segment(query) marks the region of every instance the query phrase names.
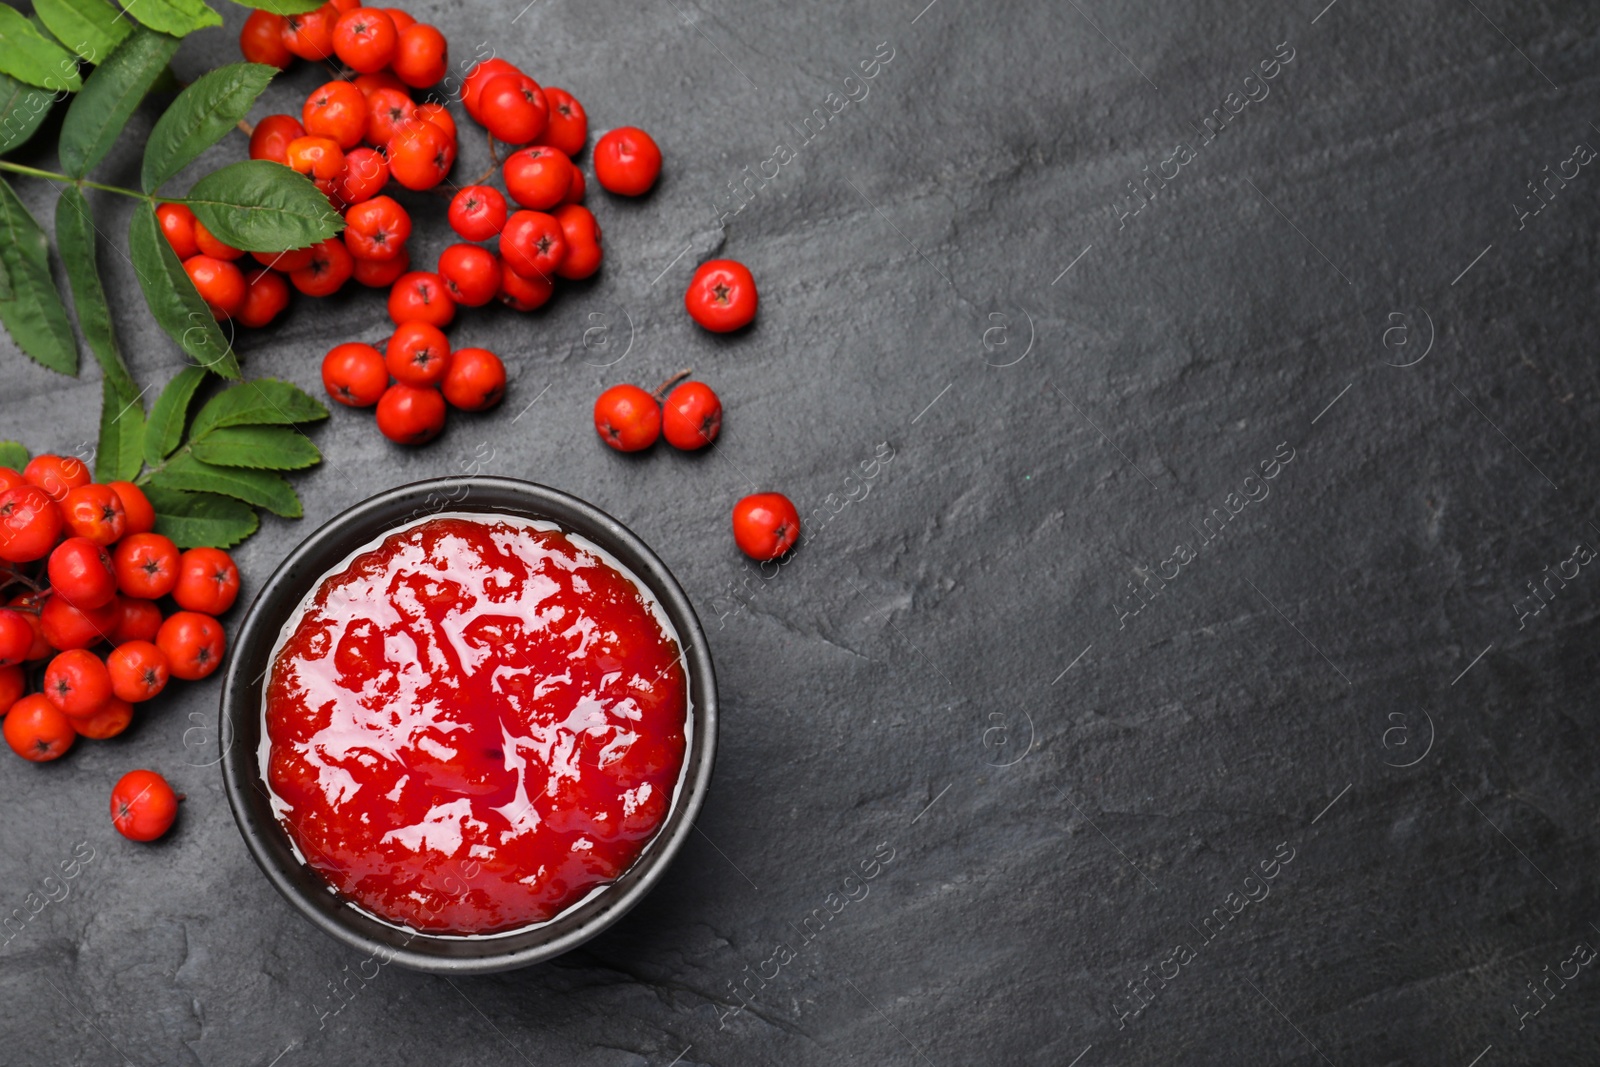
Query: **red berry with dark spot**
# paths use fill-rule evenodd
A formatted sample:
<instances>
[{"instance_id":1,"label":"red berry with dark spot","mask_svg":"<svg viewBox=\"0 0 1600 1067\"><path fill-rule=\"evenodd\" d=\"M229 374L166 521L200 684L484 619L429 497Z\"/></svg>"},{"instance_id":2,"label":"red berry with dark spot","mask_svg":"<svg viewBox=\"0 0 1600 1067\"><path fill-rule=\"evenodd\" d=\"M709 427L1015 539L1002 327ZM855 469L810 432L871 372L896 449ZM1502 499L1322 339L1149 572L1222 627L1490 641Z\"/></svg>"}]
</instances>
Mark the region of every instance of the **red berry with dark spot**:
<instances>
[{"instance_id":1,"label":"red berry with dark spot","mask_svg":"<svg viewBox=\"0 0 1600 1067\"><path fill-rule=\"evenodd\" d=\"M789 550L798 538L800 530L799 516L792 502L784 495L772 491L746 496L735 505L732 514L733 534L738 547L750 557L763 561L775 559Z\"/></svg>"},{"instance_id":2,"label":"red berry with dark spot","mask_svg":"<svg viewBox=\"0 0 1600 1067\"><path fill-rule=\"evenodd\" d=\"M330 396L340 403L352 407L369 407L377 403L389 384L389 375L383 355L375 347L361 343L346 343L336 346L327 353L322 364L322 376L325 387Z\"/></svg>"},{"instance_id":3,"label":"red berry with dark spot","mask_svg":"<svg viewBox=\"0 0 1600 1067\"><path fill-rule=\"evenodd\" d=\"M661 429L661 410L657 400L642 388L629 384L619 384L603 392L597 400L594 409L594 420L597 431L604 442L618 451L633 452L647 448L658 439Z\"/></svg>"},{"instance_id":4,"label":"red berry with dark spot","mask_svg":"<svg viewBox=\"0 0 1600 1067\"><path fill-rule=\"evenodd\" d=\"M705 383L691 381L679 385L668 396L663 405L662 433L670 445L678 449L693 450L704 447L714 442L721 428L722 406L715 392Z\"/></svg>"},{"instance_id":5,"label":"red berry with dark spot","mask_svg":"<svg viewBox=\"0 0 1600 1067\"><path fill-rule=\"evenodd\" d=\"M450 350L447 338L438 328L424 322L408 322L398 326L387 344L385 362L389 373L399 382L414 386L435 386L444 379L450 365Z\"/></svg>"}]
</instances>

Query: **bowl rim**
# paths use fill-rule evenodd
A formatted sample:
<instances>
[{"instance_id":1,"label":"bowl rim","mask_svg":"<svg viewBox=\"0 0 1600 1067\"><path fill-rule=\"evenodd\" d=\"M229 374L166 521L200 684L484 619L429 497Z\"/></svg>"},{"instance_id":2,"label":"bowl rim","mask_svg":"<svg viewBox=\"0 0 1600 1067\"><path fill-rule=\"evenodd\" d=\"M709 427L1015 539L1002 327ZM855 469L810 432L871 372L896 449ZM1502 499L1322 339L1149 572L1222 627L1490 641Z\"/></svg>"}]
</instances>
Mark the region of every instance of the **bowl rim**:
<instances>
[{"instance_id":1,"label":"bowl rim","mask_svg":"<svg viewBox=\"0 0 1600 1067\"><path fill-rule=\"evenodd\" d=\"M219 725L225 793L246 847L271 884L305 917L330 936L356 949L412 969L444 974L490 973L531 965L575 948L616 922L655 886L687 839L708 791L715 755L717 724L716 680L706 637L689 597L660 558L628 527L588 502L546 485L518 479L480 475L464 475L422 480L384 490L337 514L301 541L278 565L256 593L233 639L220 699ZM537 928L475 938L417 933L376 919L343 902L306 864L284 860L288 836L273 817L262 818L262 799L269 795L258 771L259 718L266 668L248 679L246 663L269 659L283 625L306 594L356 548L427 516L478 512L544 520L592 541L623 563L654 595L677 631L689 685L692 734L683 756L687 769L664 821L626 872ZM397 519L388 517L415 501L443 499ZM352 530L372 528L352 543Z\"/></svg>"}]
</instances>

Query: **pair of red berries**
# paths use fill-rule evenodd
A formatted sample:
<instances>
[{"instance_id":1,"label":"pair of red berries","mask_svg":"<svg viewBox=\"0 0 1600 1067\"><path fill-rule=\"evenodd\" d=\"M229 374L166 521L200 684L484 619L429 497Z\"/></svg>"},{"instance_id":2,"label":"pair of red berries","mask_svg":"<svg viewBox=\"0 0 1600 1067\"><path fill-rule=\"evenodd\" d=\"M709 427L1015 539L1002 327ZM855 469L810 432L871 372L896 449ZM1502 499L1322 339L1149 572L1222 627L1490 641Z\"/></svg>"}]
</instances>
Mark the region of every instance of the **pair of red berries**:
<instances>
[{"instance_id":1,"label":"pair of red berries","mask_svg":"<svg viewBox=\"0 0 1600 1067\"><path fill-rule=\"evenodd\" d=\"M444 332L427 322L411 321L398 326L382 353L370 345L355 342L337 345L326 354L322 366L323 382L331 398L349 407L376 407L378 429L393 442L415 445L430 441L445 427L447 404L466 411L481 411L496 405L504 395L506 379L504 364L492 351L471 347L451 350Z\"/></svg>"},{"instance_id":2,"label":"pair of red berries","mask_svg":"<svg viewBox=\"0 0 1600 1067\"><path fill-rule=\"evenodd\" d=\"M662 399L665 390L684 373L663 384L654 395L632 384L615 385L601 394L594 405L594 424L601 439L612 448L624 452L640 451L653 445L659 437L665 436L670 445L681 450L696 450L714 442L720 431L722 419L722 405L714 391L706 384L694 381L682 382Z\"/></svg>"}]
</instances>

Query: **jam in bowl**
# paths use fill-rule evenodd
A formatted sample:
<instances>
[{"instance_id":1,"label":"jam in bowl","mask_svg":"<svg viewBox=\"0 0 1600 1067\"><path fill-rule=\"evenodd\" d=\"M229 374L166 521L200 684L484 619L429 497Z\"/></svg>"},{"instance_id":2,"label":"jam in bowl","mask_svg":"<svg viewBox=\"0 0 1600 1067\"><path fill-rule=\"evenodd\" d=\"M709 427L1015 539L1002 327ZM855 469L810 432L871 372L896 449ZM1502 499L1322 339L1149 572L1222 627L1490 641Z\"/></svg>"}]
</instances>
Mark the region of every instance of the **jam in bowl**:
<instances>
[{"instance_id":1,"label":"jam in bowl","mask_svg":"<svg viewBox=\"0 0 1600 1067\"><path fill-rule=\"evenodd\" d=\"M419 969L465 974L525 965L567 950L616 920L652 886L687 834L708 783L714 746L715 684L702 633L687 599L660 561L623 526L579 500L530 483L477 477L409 485L368 500L317 531L287 559L260 594L243 624L223 692L224 772L235 815L255 859L278 889L315 923L345 942Z\"/></svg>"}]
</instances>

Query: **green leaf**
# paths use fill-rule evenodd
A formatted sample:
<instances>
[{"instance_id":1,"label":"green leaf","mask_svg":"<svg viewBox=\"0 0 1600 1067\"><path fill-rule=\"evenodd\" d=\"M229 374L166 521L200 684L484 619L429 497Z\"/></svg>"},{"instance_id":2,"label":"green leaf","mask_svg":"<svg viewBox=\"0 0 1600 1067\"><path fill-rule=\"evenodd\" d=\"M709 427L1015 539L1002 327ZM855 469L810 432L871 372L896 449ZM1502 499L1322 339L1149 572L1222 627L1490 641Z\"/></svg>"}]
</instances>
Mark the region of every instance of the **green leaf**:
<instances>
[{"instance_id":1,"label":"green leaf","mask_svg":"<svg viewBox=\"0 0 1600 1067\"><path fill-rule=\"evenodd\" d=\"M22 444L12 441L0 441L0 465L20 472L29 460L28 450Z\"/></svg>"},{"instance_id":2,"label":"green leaf","mask_svg":"<svg viewBox=\"0 0 1600 1067\"><path fill-rule=\"evenodd\" d=\"M220 466L278 470L293 470L308 467L318 462L321 457L316 447L304 434L289 428L248 426L217 429L191 442L190 449L193 455L204 462Z\"/></svg>"},{"instance_id":3,"label":"green leaf","mask_svg":"<svg viewBox=\"0 0 1600 1067\"><path fill-rule=\"evenodd\" d=\"M204 406L194 420L191 436L198 439L219 428L248 425L290 425L321 420L328 417L328 410L318 401L293 384L273 379L259 379L245 382L229 388L215 397Z\"/></svg>"},{"instance_id":4,"label":"green leaf","mask_svg":"<svg viewBox=\"0 0 1600 1067\"><path fill-rule=\"evenodd\" d=\"M213 466L200 461L190 454L180 454L150 478L149 485L176 490L211 492L231 497L252 505L264 508L284 518L300 518L303 513L300 501L291 485L281 474L271 471Z\"/></svg>"},{"instance_id":5,"label":"green leaf","mask_svg":"<svg viewBox=\"0 0 1600 1067\"><path fill-rule=\"evenodd\" d=\"M308 13L323 5L317 0L234 0L244 6L281 15L287 15Z\"/></svg>"},{"instance_id":6,"label":"green leaf","mask_svg":"<svg viewBox=\"0 0 1600 1067\"><path fill-rule=\"evenodd\" d=\"M35 13L56 38L92 65L100 63L131 33L132 23L122 17L118 8L103 0L34 0Z\"/></svg>"},{"instance_id":7,"label":"green leaf","mask_svg":"<svg viewBox=\"0 0 1600 1067\"><path fill-rule=\"evenodd\" d=\"M240 375L237 359L211 312L199 294L170 245L162 234L152 204L144 203L135 208L130 229L130 253L135 272L152 313L159 324L199 365L227 378L238 379Z\"/></svg>"},{"instance_id":8,"label":"green leaf","mask_svg":"<svg viewBox=\"0 0 1600 1067\"><path fill-rule=\"evenodd\" d=\"M92 353L100 364L107 380L114 382L123 396L137 396L139 391L125 363L115 336L108 304L99 275L95 245L97 233L86 199L78 186L64 186L57 205L55 218L58 250L70 282L79 327Z\"/></svg>"},{"instance_id":9,"label":"green leaf","mask_svg":"<svg viewBox=\"0 0 1600 1067\"><path fill-rule=\"evenodd\" d=\"M260 525L254 510L246 504L227 497L205 492L193 493L158 487L152 484L143 488L156 513L155 531L173 540L180 548L205 547L229 548L251 535Z\"/></svg>"},{"instance_id":10,"label":"green leaf","mask_svg":"<svg viewBox=\"0 0 1600 1067\"><path fill-rule=\"evenodd\" d=\"M180 44L177 38L144 30L132 34L95 69L69 107L61 130L59 156L62 167L70 176L83 177L102 159L122 133L137 106L164 69Z\"/></svg>"},{"instance_id":11,"label":"green leaf","mask_svg":"<svg viewBox=\"0 0 1600 1067\"><path fill-rule=\"evenodd\" d=\"M99 440L96 456L96 480L102 484L112 481L130 481L138 475L143 465L142 441L144 434L144 413L140 397L136 392L126 391L111 377L103 379L103 394Z\"/></svg>"},{"instance_id":12,"label":"green leaf","mask_svg":"<svg viewBox=\"0 0 1600 1067\"><path fill-rule=\"evenodd\" d=\"M154 468L176 449L181 441L189 405L196 390L205 377L205 369L197 367L185 367L166 386L153 405L143 434L145 460Z\"/></svg>"},{"instance_id":13,"label":"green leaf","mask_svg":"<svg viewBox=\"0 0 1600 1067\"><path fill-rule=\"evenodd\" d=\"M25 84L5 74L0 74L0 155L26 142L43 122L54 102L54 94Z\"/></svg>"},{"instance_id":14,"label":"green leaf","mask_svg":"<svg viewBox=\"0 0 1600 1067\"><path fill-rule=\"evenodd\" d=\"M215 11L199 0L128 0L123 4L127 13L150 29L180 37L205 27L222 25L222 19Z\"/></svg>"},{"instance_id":15,"label":"green leaf","mask_svg":"<svg viewBox=\"0 0 1600 1067\"><path fill-rule=\"evenodd\" d=\"M233 246L248 251L276 251L306 247L339 233L345 224L326 197L308 177L270 160L246 160L221 168L196 181L185 201L213 235Z\"/></svg>"},{"instance_id":16,"label":"green leaf","mask_svg":"<svg viewBox=\"0 0 1600 1067\"><path fill-rule=\"evenodd\" d=\"M141 179L145 191L152 192L220 139L247 115L254 102L277 72L276 68L260 64L242 63L223 67L205 74L182 92L156 123L146 144Z\"/></svg>"},{"instance_id":17,"label":"green leaf","mask_svg":"<svg viewBox=\"0 0 1600 1067\"><path fill-rule=\"evenodd\" d=\"M0 71L30 85L38 86L54 92L63 89L74 92L81 88L82 80L77 70L78 57L44 35L24 16L13 7L0 3Z\"/></svg>"},{"instance_id":18,"label":"green leaf","mask_svg":"<svg viewBox=\"0 0 1600 1067\"><path fill-rule=\"evenodd\" d=\"M46 235L6 182L0 180L0 258L8 283L9 296L0 300L0 320L20 348L45 367L70 375L77 375L78 351L67 314L49 269Z\"/></svg>"}]
</instances>

